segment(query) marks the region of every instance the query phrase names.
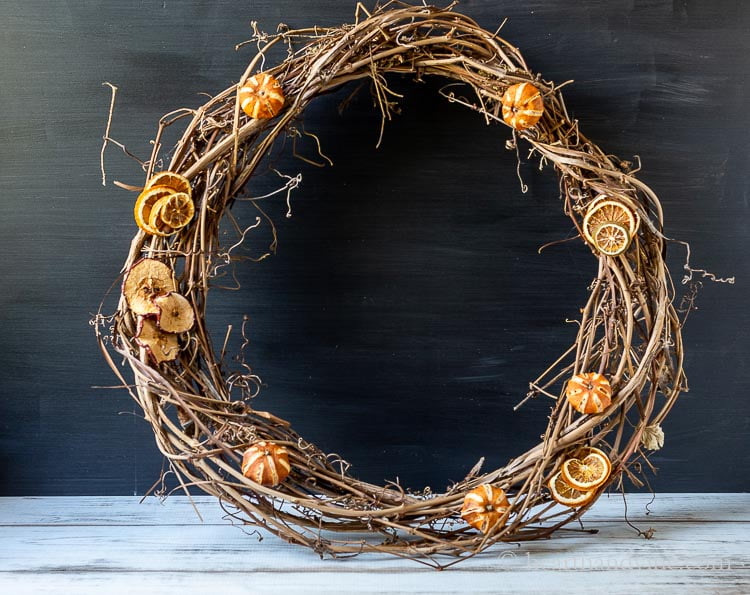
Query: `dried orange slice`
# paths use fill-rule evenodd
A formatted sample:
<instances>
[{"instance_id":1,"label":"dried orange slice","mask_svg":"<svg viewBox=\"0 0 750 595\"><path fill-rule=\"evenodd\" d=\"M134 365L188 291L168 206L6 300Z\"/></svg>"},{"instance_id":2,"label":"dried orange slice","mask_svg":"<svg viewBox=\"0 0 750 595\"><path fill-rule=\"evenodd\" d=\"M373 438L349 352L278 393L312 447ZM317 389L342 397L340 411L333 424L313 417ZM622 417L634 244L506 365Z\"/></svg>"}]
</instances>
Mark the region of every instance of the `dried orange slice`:
<instances>
[{"instance_id":1,"label":"dried orange slice","mask_svg":"<svg viewBox=\"0 0 750 595\"><path fill-rule=\"evenodd\" d=\"M145 189L149 189L156 186L165 186L176 192L183 192L191 196L192 194L190 182L183 175L168 171L162 171L152 176L147 183Z\"/></svg>"},{"instance_id":2,"label":"dried orange slice","mask_svg":"<svg viewBox=\"0 0 750 595\"><path fill-rule=\"evenodd\" d=\"M594 236L596 231L604 224L615 224L624 228L627 239L624 250L637 230L640 222L639 218L635 212L622 203L605 196L598 196L589 206L583 221L583 232L586 239L598 249L598 245Z\"/></svg>"},{"instance_id":3,"label":"dried orange slice","mask_svg":"<svg viewBox=\"0 0 750 595\"><path fill-rule=\"evenodd\" d=\"M149 224L150 216L154 206L159 199L168 196L174 192L172 189L165 186L157 186L142 191L136 200L134 208L134 219L139 228L151 235L157 235L157 230Z\"/></svg>"},{"instance_id":4,"label":"dried orange slice","mask_svg":"<svg viewBox=\"0 0 750 595\"><path fill-rule=\"evenodd\" d=\"M153 235L165 237L174 234L177 230L173 228L164 222L160 215L161 205L164 205L174 194L174 192L157 200L150 212L149 216L148 225L153 231Z\"/></svg>"},{"instance_id":5,"label":"dried orange slice","mask_svg":"<svg viewBox=\"0 0 750 595\"><path fill-rule=\"evenodd\" d=\"M571 507L577 507L582 506L590 502L594 497L596 493L595 489L587 491L574 488L565 481L562 476L562 472L557 472L551 479L548 484L553 499L559 503Z\"/></svg>"},{"instance_id":6,"label":"dried orange slice","mask_svg":"<svg viewBox=\"0 0 750 595\"><path fill-rule=\"evenodd\" d=\"M628 206L622 202L605 195L598 195L588 206L586 215L584 221L589 220L589 228L592 229L604 222L612 222L619 223L627 227L632 235L637 231L640 221L639 216Z\"/></svg>"},{"instance_id":7,"label":"dried orange slice","mask_svg":"<svg viewBox=\"0 0 750 595\"><path fill-rule=\"evenodd\" d=\"M162 221L154 211L152 208L151 214L149 218L149 225L153 230L152 235L163 237L169 236L177 232Z\"/></svg>"},{"instance_id":8,"label":"dried orange slice","mask_svg":"<svg viewBox=\"0 0 750 595\"><path fill-rule=\"evenodd\" d=\"M609 478L611 471L611 464L605 453L597 448L589 447L586 451L584 458L570 458L563 463L561 470L561 478L574 489L582 491L587 491L592 490L602 485Z\"/></svg>"},{"instance_id":9,"label":"dried orange slice","mask_svg":"<svg viewBox=\"0 0 750 595\"><path fill-rule=\"evenodd\" d=\"M597 228L592 235L594 245L600 252L610 256L615 256L625 251L630 244L631 237L627 229L622 225L615 223L604 223Z\"/></svg>"},{"instance_id":10,"label":"dried orange slice","mask_svg":"<svg viewBox=\"0 0 750 595\"><path fill-rule=\"evenodd\" d=\"M169 228L176 230L181 228L188 224L193 217L194 213L194 203L188 194L180 192L176 192L158 199L154 205L149 215L149 225L163 230Z\"/></svg>"}]
</instances>

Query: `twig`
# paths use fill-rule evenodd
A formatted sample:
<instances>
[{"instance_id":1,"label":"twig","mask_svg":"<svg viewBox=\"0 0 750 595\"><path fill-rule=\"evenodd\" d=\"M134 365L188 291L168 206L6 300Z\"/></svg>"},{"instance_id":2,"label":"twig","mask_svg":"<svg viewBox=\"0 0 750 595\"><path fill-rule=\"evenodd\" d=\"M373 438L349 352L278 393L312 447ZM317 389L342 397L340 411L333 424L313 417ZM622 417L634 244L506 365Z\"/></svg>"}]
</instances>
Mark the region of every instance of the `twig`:
<instances>
[{"instance_id":1,"label":"twig","mask_svg":"<svg viewBox=\"0 0 750 595\"><path fill-rule=\"evenodd\" d=\"M116 95L118 88L109 82L104 82L101 86L109 86L111 90L111 97L107 121L105 132L103 136L103 141L100 154L100 167L102 178L102 185L106 187L106 177L104 161L104 156L107 144L110 139L110 132L115 102Z\"/></svg>"}]
</instances>

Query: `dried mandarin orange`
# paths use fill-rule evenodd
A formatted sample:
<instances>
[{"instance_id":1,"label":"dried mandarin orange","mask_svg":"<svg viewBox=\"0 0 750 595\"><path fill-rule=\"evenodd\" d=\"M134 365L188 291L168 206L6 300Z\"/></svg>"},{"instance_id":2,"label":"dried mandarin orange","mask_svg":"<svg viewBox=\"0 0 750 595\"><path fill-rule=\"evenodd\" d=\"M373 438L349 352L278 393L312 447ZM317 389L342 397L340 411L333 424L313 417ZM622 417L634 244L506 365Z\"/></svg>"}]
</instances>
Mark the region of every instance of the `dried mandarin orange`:
<instances>
[{"instance_id":1,"label":"dried mandarin orange","mask_svg":"<svg viewBox=\"0 0 750 595\"><path fill-rule=\"evenodd\" d=\"M267 73L260 73L248 78L238 92L238 99L241 108L249 117L257 119L267 119L276 116L284 105L285 99L280 83L276 78Z\"/></svg>"},{"instance_id":2,"label":"dried mandarin orange","mask_svg":"<svg viewBox=\"0 0 750 595\"><path fill-rule=\"evenodd\" d=\"M461 511L461 516L468 524L484 533L488 532L495 525L510 506L508 499L504 490L489 484L482 484L466 494Z\"/></svg>"},{"instance_id":3,"label":"dried mandarin orange","mask_svg":"<svg viewBox=\"0 0 750 595\"><path fill-rule=\"evenodd\" d=\"M588 414L602 413L611 403L612 390L609 382L604 375L597 373L582 373L574 376L569 380L566 389L566 398L573 408L581 413Z\"/></svg>"},{"instance_id":4,"label":"dried mandarin orange","mask_svg":"<svg viewBox=\"0 0 750 595\"><path fill-rule=\"evenodd\" d=\"M522 130L535 125L543 114L544 106L539 89L530 83L524 82L509 86L501 99L503 120L516 130Z\"/></svg>"},{"instance_id":5,"label":"dried mandarin orange","mask_svg":"<svg viewBox=\"0 0 750 595\"><path fill-rule=\"evenodd\" d=\"M241 468L243 475L255 482L267 486L274 486L284 481L291 471L287 449L270 441L260 441L251 445L244 453Z\"/></svg>"}]
</instances>

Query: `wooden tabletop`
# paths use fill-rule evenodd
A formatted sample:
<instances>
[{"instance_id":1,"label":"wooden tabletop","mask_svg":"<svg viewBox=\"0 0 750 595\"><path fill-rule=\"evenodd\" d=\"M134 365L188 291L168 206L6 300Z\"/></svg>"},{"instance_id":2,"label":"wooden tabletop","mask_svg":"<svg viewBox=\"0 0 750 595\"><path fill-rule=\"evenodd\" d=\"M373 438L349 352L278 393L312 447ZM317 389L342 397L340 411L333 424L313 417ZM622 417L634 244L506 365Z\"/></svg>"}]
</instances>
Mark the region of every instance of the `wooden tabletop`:
<instances>
[{"instance_id":1,"label":"wooden tabletop","mask_svg":"<svg viewBox=\"0 0 750 595\"><path fill-rule=\"evenodd\" d=\"M634 528L624 521L625 505L622 495L603 496L584 518L584 528L599 530L593 535L571 530L558 532L551 540L500 545L444 571L436 571L412 561L370 554L347 559L320 559L317 554L266 534L262 539L250 529L233 526L224 519L217 501L209 497L195 498L202 522L186 497L171 497L164 502L152 497L139 504L139 497L34 497L0 498L0 525L3 529L0 550L0 593L107 593L327 593L417 593L588 592L633 593L714 592L749 593L750 585L750 494L658 494L653 503L648 495L627 495L627 515ZM653 534L649 540L639 535L638 531Z\"/></svg>"}]
</instances>

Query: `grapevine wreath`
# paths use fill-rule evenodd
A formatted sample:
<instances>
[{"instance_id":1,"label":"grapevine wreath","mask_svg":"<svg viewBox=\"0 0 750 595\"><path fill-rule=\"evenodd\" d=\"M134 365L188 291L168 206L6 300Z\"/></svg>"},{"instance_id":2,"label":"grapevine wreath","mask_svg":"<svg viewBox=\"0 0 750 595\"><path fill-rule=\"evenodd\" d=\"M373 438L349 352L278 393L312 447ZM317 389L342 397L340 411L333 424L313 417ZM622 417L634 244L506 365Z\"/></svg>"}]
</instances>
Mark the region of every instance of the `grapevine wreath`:
<instances>
[{"instance_id":1,"label":"grapevine wreath","mask_svg":"<svg viewBox=\"0 0 750 595\"><path fill-rule=\"evenodd\" d=\"M627 479L641 486L647 449L659 448L663 439L660 424L686 385L682 365L681 321L673 304L674 289L666 264L662 209L656 194L635 176L630 164L616 159L588 140L568 113L559 87L530 71L517 48L450 7L443 8L389 2L370 14L359 4L354 25L290 30L282 25L274 36L255 32L259 51L239 80L195 110L181 109L162 118L133 212L139 229L126 260L119 303L113 316L98 315L97 336L109 363L143 410L172 472L184 490L193 485L217 497L234 520L263 528L289 541L335 557L372 551L415 559L442 569L441 554L462 560L494 544L543 538L579 517L607 487ZM460 481L439 494L407 491L396 483L375 486L352 477L340 458L327 454L295 432L290 422L253 407L260 383L250 368L227 374L223 350L217 355L205 320L207 296L221 267L232 261L234 249L255 226L237 229L239 239L230 246L220 244L220 224L235 223L230 209L277 140L299 133L295 124L313 99L357 79L368 79L385 121L394 105L384 75L391 73L441 76L451 83L441 91L447 98L476 111L509 135L509 149L528 142L529 154L552 166L558 175L562 206L599 265L577 325L576 341L532 383L526 398L549 397L552 408L541 442L500 468L483 472L478 464ZM167 166L155 171L163 130L177 121L188 122ZM266 68L266 52L279 43L288 50L282 63ZM472 101L452 92L457 82L473 93ZM130 367L135 381L126 382L119 358ZM259 222L273 225L255 200ZM282 190L290 191L297 183L291 178Z\"/></svg>"}]
</instances>

